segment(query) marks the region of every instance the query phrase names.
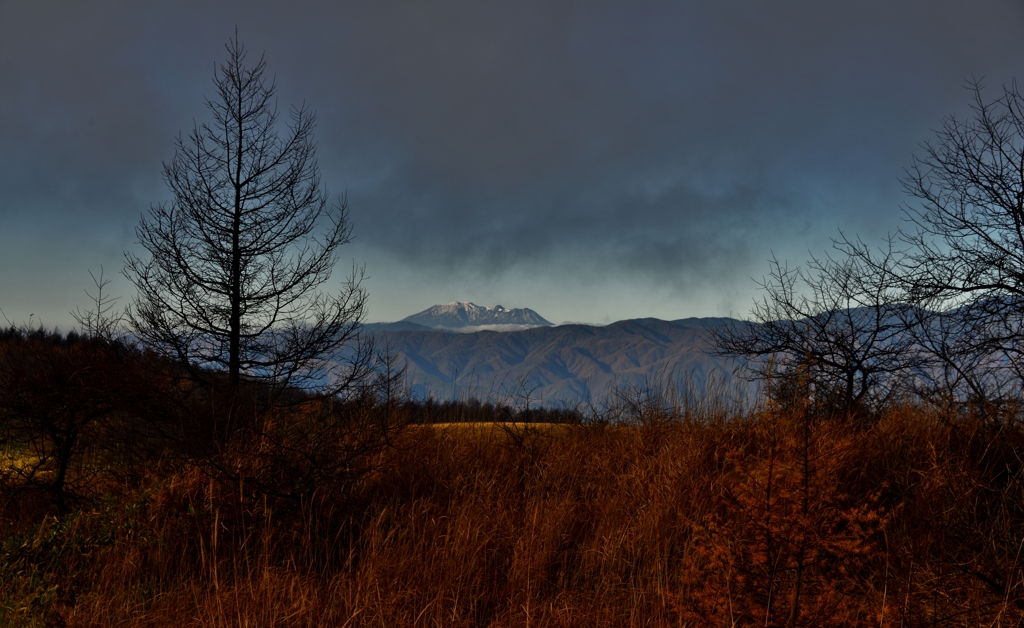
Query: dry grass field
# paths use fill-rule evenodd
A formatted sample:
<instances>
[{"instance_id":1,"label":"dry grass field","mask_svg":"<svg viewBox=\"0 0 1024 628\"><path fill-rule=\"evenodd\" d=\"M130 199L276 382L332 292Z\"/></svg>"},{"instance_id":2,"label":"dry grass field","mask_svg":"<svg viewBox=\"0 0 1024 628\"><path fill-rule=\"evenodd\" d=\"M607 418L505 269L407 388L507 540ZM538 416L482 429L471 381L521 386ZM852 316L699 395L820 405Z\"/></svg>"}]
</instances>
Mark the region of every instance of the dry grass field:
<instances>
[{"instance_id":1,"label":"dry grass field","mask_svg":"<svg viewBox=\"0 0 1024 628\"><path fill-rule=\"evenodd\" d=\"M698 416L629 426L493 424L411 426L350 485L323 488L301 503L250 497L213 480L197 466L183 463L156 465L134 485L112 484L66 516L30 517L32 495L5 498L0 565L0 626L510 626L1017 626L1024 620L1024 486L1021 475L1024 434L1017 424L904 405L866 426L768 407L739 416Z\"/></svg>"}]
</instances>

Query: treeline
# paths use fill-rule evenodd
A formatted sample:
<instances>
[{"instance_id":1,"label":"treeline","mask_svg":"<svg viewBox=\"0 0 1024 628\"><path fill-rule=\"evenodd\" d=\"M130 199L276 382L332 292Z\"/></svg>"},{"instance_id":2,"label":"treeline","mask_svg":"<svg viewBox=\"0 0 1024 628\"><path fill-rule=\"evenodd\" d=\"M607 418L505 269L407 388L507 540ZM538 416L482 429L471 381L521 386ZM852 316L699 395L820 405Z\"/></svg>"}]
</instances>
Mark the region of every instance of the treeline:
<instances>
[{"instance_id":1,"label":"treeline","mask_svg":"<svg viewBox=\"0 0 1024 628\"><path fill-rule=\"evenodd\" d=\"M423 399L406 399L401 405L405 422L417 424L495 422L510 423L539 423L578 424L588 419L589 415L581 408L572 406L560 407L551 407L522 404L485 401L474 398L459 400L439 400L432 398Z\"/></svg>"}]
</instances>

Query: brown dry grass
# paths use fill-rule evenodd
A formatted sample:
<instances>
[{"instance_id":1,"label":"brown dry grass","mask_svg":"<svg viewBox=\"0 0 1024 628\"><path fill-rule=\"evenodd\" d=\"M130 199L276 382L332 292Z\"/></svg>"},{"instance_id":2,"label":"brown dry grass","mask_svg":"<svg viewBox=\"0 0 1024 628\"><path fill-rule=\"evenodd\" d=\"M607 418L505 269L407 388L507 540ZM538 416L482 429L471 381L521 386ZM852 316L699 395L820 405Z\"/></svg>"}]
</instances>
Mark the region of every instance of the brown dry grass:
<instances>
[{"instance_id":1,"label":"brown dry grass","mask_svg":"<svg viewBox=\"0 0 1024 628\"><path fill-rule=\"evenodd\" d=\"M51 518L4 538L0 563L0 625L29 626L692 626L1016 626L1024 622L1022 430L909 406L894 410L868 429L766 409L727 420L691 420L625 428L590 425L543 427L519 425L408 429L397 446L381 454L377 470L343 493L322 492L305 504L254 502L222 489L192 467L167 468L141 485L59 520ZM467 437L482 432L498 438Z\"/></svg>"}]
</instances>

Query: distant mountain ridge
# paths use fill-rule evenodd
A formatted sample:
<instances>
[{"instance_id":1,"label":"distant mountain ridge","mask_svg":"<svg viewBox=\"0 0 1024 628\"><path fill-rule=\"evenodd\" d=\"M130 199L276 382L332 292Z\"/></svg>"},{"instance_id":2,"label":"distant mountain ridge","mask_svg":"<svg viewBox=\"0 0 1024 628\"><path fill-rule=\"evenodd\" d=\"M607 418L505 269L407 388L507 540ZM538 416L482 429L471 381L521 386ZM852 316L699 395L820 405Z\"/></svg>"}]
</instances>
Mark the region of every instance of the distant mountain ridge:
<instances>
[{"instance_id":1,"label":"distant mountain ridge","mask_svg":"<svg viewBox=\"0 0 1024 628\"><path fill-rule=\"evenodd\" d=\"M469 302L453 302L448 304L436 305L398 321L398 325L411 324L431 329L462 332L487 331L515 331L537 327L548 327L554 325L529 308L518 308L508 309L500 305L485 307Z\"/></svg>"},{"instance_id":2,"label":"distant mountain ridge","mask_svg":"<svg viewBox=\"0 0 1024 628\"><path fill-rule=\"evenodd\" d=\"M531 399L544 404L570 403L581 400L600 400L619 387L668 380L702 386L715 371L728 380L737 362L709 354L708 329L737 321L721 318L671 320L641 319L621 321L605 326L575 325L543 325L511 332L487 331L464 333L426 328L408 319L400 323L367 325L367 330L403 364L413 393L420 397L485 399L494 395L520 394L528 391ZM494 319L479 316L464 322ZM438 319L418 318L432 323ZM417 325L410 329L401 325Z\"/></svg>"},{"instance_id":3,"label":"distant mountain ridge","mask_svg":"<svg viewBox=\"0 0 1024 628\"><path fill-rule=\"evenodd\" d=\"M749 379L750 372L740 373L745 364L744 358L724 356L715 351L714 330L723 326L758 326L756 322L725 318L689 318L669 321L651 318L624 320L609 325L565 324L554 326L538 316L513 318L520 312L536 313L529 310L508 310L500 306L484 308L470 304L456 303L435 307L398 322L369 324L363 329L406 368L407 382L414 396L447 399L529 397L530 402L550 405L607 399L618 391L654 386L699 391L709 382L745 395L757 394L757 382ZM945 316L960 316L960 309L939 313L920 312L934 333L943 333ZM943 373L926 364L900 376L941 381ZM548 323L508 329L473 324L497 319ZM896 311L913 306L896 304L883 313L883 324L898 326L902 317ZM840 311L845 316L875 318L875 308L863 307ZM433 326L439 323L463 326L451 330ZM1012 368L995 363L992 368Z\"/></svg>"}]
</instances>

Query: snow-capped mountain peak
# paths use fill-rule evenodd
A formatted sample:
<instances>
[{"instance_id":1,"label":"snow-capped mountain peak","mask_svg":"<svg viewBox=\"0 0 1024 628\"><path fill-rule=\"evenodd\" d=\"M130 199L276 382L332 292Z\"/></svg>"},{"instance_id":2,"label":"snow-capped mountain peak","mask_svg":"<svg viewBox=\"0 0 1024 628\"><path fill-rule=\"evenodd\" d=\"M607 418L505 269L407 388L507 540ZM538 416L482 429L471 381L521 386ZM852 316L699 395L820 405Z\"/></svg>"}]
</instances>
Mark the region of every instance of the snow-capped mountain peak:
<instances>
[{"instance_id":1,"label":"snow-capped mountain peak","mask_svg":"<svg viewBox=\"0 0 1024 628\"><path fill-rule=\"evenodd\" d=\"M508 309L501 305L486 307L469 302L456 302L433 306L423 311L405 318L402 322L409 322L437 329L457 331L479 331L484 330L507 331L553 325L533 310L526 308L518 308Z\"/></svg>"}]
</instances>

